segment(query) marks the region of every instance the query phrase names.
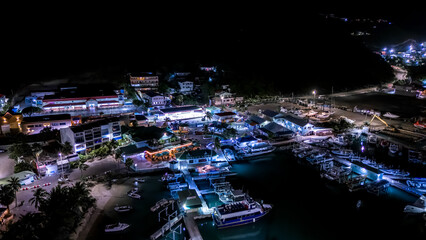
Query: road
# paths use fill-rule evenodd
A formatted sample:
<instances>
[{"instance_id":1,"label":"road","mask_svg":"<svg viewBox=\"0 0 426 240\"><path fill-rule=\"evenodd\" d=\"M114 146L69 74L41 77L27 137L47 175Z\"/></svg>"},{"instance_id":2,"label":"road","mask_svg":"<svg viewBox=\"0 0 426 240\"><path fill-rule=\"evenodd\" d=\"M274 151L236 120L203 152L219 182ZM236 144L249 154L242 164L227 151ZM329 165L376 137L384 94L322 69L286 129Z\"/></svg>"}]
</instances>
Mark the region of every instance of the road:
<instances>
[{"instance_id":1,"label":"road","mask_svg":"<svg viewBox=\"0 0 426 240\"><path fill-rule=\"evenodd\" d=\"M3 153L0 153L0 179L7 177L13 174L14 172L14 168L15 162L14 160L9 158L7 152Z\"/></svg>"}]
</instances>

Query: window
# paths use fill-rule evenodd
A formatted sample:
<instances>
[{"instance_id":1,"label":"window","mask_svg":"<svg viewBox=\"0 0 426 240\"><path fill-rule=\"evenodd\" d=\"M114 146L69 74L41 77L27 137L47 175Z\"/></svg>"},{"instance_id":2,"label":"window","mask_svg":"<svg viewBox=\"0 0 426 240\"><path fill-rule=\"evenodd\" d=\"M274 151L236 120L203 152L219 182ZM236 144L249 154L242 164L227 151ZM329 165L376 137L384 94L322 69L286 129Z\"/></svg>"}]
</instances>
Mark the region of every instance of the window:
<instances>
[{"instance_id":1,"label":"window","mask_svg":"<svg viewBox=\"0 0 426 240\"><path fill-rule=\"evenodd\" d=\"M59 126L59 123L51 123L51 126Z\"/></svg>"},{"instance_id":2,"label":"window","mask_svg":"<svg viewBox=\"0 0 426 240\"><path fill-rule=\"evenodd\" d=\"M83 136L78 136L80 137L76 137L75 140L76 143L83 143L85 140Z\"/></svg>"},{"instance_id":3,"label":"window","mask_svg":"<svg viewBox=\"0 0 426 240\"><path fill-rule=\"evenodd\" d=\"M61 122L60 125L62 126L67 124L65 122Z\"/></svg>"}]
</instances>

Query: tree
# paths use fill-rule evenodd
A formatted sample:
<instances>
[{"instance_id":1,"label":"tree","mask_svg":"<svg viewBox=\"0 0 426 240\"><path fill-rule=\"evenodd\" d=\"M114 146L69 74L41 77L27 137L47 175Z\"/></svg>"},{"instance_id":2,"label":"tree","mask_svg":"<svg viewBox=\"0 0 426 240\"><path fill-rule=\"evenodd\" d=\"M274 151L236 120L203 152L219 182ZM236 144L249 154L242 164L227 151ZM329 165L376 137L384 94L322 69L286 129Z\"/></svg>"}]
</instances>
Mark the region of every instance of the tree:
<instances>
[{"instance_id":1,"label":"tree","mask_svg":"<svg viewBox=\"0 0 426 240\"><path fill-rule=\"evenodd\" d=\"M39 113L43 111L41 108L37 107L29 106L31 107L27 107L25 108L21 111L22 115L26 115L30 116L35 113Z\"/></svg>"},{"instance_id":2,"label":"tree","mask_svg":"<svg viewBox=\"0 0 426 240\"><path fill-rule=\"evenodd\" d=\"M184 96L183 95L179 95L175 97L175 100L178 105L183 105L184 101Z\"/></svg>"},{"instance_id":3,"label":"tree","mask_svg":"<svg viewBox=\"0 0 426 240\"><path fill-rule=\"evenodd\" d=\"M70 143L70 142L67 141L63 144L61 144L61 150L60 150L62 154L67 155L71 154L73 152L73 148Z\"/></svg>"},{"instance_id":4,"label":"tree","mask_svg":"<svg viewBox=\"0 0 426 240\"><path fill-rule=\"evenodd\" d=\"M9 158L13 159L16 161L21 157L25 157L32 156L32 150L30 146L26 143L14 143L9 149Z\"/></svg>"},{"instance_id":5,"label":"tree","mask_svg":"<svg viewBox=\"0 0 426 240\"><path fill-rule=\"evenodd\" d=\"M20 162L16 164L15 165L14 169L14 173L18 173L24 171L34 171L33 165L30 164L30 163L23 161L21 162Z\"/></svg>"},{"instance_id":6,"label":"tree","mask_svg":"<svg viewBox=\"0 0 426 240\"><path fill-rule=\"evenodd\" d=\"M227 138L231 138L236 137L237 133L237 130L233 128L226 128L223 132L223 133Z\"/></svg>"},{"instance_id":7,"label":"tree","mask_svg":"<svg viewBox=\"0 0 426 240\"><path fill-rule=\"evenodd\" d=\"M39 209L40 205L45 203L45 201L47 201L48 194L46 190L43 188L38 188L35 190L33 190L33 197L29 199L29 203L35 207L37 209Z\"/></svg>"},{"instance_id":8,"label":"tree","mask_svg":"<svg viewBox=\"0 0 426 240\"><path fill-rule=\"evenodd\" d=\"M216 137L214 141L214 148L217 152L218 151L221 149L221 143L219 137Z\"/></svg>"},{"instance_id":9,"label":"tree","mask_svg":"<svg viewBox=\"0 0 426 240\"><path fill-rule=\"evenodd\" d=\"M12 188L9 184L5 184L7 185L0 185L0 204L8 207L7 208L9 211L9 206L14 200L14 194L15 194Z\"/></svg>"},{"instance_id":10,"label":"tree","mask_svg":"<svg viewBox=\"0 0 426 240\"><path fill-rule=\"evenodd\" d=\"M125 166L130 170L131 166L135 163L134 162L132 158L126 158L125 162Z\"/></svg>"},{"instance_id":11,"label":"tree","mask_svg":"<svg viewBox=\"0 0 426 240\"><path fill-rule=\"evenodd\" d=\"M83 176L83 171L86 171L89 167L90 166L86 164L85 161L81 160L79 160L77 165L79 170L81 171L81 179Z\"/></svg>"},{"instance_id":12,"label":"tree","mask_svg":"<svg viewBox=\"0 0 426 240\"><path fill-rule=\"evenodd\" d=\"M209 120L207 121L211 121L211 120L213 116L211 112L206 112L205 118Z\"/></svg>"},{"instance_id":13,"label":"tree","mask_svg":"<svg viewBox=\"0 0 426 240\"><path fill-rule=\"evenodd\" d=\"M15 203L15 207L17 207L17 199L16 192L20 189L21 185L20 181L18 177L11 177L8 181L9 184L14 193Z\"/></svg>"}]
</instances>

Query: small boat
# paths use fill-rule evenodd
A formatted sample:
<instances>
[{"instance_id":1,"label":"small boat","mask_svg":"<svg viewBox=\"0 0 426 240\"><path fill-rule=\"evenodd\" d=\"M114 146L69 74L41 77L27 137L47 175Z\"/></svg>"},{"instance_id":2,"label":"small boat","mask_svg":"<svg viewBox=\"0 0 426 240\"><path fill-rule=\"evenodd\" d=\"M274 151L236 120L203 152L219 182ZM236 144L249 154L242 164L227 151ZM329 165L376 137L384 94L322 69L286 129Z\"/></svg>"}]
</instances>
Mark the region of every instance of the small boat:
<instances>
[{"instance_id":1,"label":"small boat","mask_svg":"<svg viewBox=\"0 0 426 240\"><path fill-rule=\"evenodd\" d=\"M340 135L335 137L329 138L329 140L328 141L335 144L342 146L347 146L349 143L346 138L342 135Z\"/></svg>"},{"instance_id":2,"label":"small boat","mask_svg":"<svg viewBox=\"0 0 426 240\"><path fill-rule=\"evenodd\" d=\"M316 117L320 119L326 119L330 117L330 113L326 112L322 112L322 113L317 115Z\"/></svg>"},{"instance_id":3,"label":"small boat","mask_svg":"<svg viewBox=\"0 0 426 240\"><path fill-rule=\"evenodd\" d=\"M426 123L417 121L418 122L414 123L414 127L422 129L425 129L426 127Z\"/></svg>"},{"instance_id":4,"label":"small boat","mask_svg":"<svg viewBox=\"0 0 426 240\"><path fill-rule=\"evenodd\" d=\"M232 161L236 161L236 160L233 150L226 148L223 149L224 156L226 160L232 162Z\"/></svg>"},{"instance_id":5,"label":"small boat","mask_svg":"<svg viewBox=\"0 0 426 240\"><path fill-rule=\"evenodd\" d=\"M353 155L353 151L349 149L342 149L338 150L333 150L330 152L338 157L343 158L349 158Z\"/></svg>"},{"instance_id":6,"label":"small boat","mask_svg":"<svg viewBox=\"0 0 426 240\"><path fill-rule=\"evenodd\" d=\"M114 207L114 210L117 212L128 212L132 210L133 208L133 207L128 205L124 205L122 206L118 206Z\"/></svg>"},{"instance_id":7,"label":"small boat","mask_svg":"<svg viewBox=\"0 0 426 240\"><path fill-rule=\"evenodd\" d=\"M369 135L368 138L368 143L371 144L376 144L377 142L377 137L373 135Z\"/></svg>"},{"instance_id":8,"label":"small boat","mask_svg":"<svg viewBox=\"0 0 426 240\"><path fill-rule=\"evenodd\" d=\"M119 223L110 224L105 226L105 232L107 233L114 232L118 232L126 230L130 225L125 223L123 223L117 222Z\"/></svg>"},{"instance_id":9,"label":"small boat","mask_svg":"<svg viewBox=\"0 0 426 240\"><path fill-rule=\"evenodd\" d=\"M412 205L406 205L404 209L404 213L422 214L426 213L426 197L425 195L421 195Z\"/></svg>"},{"instance_id":10,"label":"small boat","mask_svg":"<svg viewBox=\"0 0 426 240\"><path fill-rule=\"evenodd\" d=\"M396 169L380 168L379 168L384 174L389 175L395 176L398 177L407 177L411 174L408 172L406 172L402 170Z\"/></svg>"},{"instance_id":11,"label":"small boat","mask_svg":"<svg viewBox=\"0 0 426 240\"><path fill-rule=\"evenodd\" d=\"M133 179L137 182L142 183L146 182L145 181L145 179L139 178L138 178Z\"/></svg>"},{"instance_id":12,"label":"small boat","mask_svg":"<svg viewBox=\"0 0 426 240\"><path fill-rule=\"evenodd\" d=\"M418 163L422 163L423 161L423 157L421 152L420 151L408 150L408 160L409 162Z\"/></svg>"},{"instance_id":13,"label":"small boat","mask_svg":"<svg viewBox=\"0 0 426 240\"><path fill-rule=\"evenodd\" d=\"M393 114L389 112L385 112L387 113L383 114L383 117L386 117L392 119L396 119L400 117L399 115Z\"/></svg>"},{"instance_id":14,"label":"small boat","mask_svg":"<svg viewBox=\"0 0 426 240\"><path fill-rule=\"evenodd\" d=\"M128 196L135 199L141 199L141 195L138 194L134 192L130 192L129 194L128 192Z\"/></svg>"}]
</instances>

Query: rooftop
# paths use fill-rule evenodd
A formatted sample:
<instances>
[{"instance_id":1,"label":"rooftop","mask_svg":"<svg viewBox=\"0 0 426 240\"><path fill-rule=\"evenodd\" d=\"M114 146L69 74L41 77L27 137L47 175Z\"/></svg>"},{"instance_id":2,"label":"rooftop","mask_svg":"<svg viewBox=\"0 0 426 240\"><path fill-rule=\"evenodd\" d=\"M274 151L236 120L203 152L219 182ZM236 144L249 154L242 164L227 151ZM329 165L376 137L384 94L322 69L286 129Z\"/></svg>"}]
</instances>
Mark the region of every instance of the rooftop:
<instances>
[{"instance_id":1,"label":"rooftop","mask_svg":"<svg viewBox=\"0 0 426 240\"><path fill-rule=\"evenodd\" d=\"M160 111L166 114L167 113L172 113L188 111L199 110L201 110L201 108L197 106L183 106L185 107L181 107L169 108L161 109Z\"/></svg>"},{"instance_id":2,"label":"rooftop","mask_svg":"<svg viewBox=\"0 0 426 240\"><path fill-rule=\"evenodd\" d=\"M63 120L69 120L71 119L71 115L69 114L57 114L55 115L46 115L29 117L25 117L23 118L23 122L41 122L46 121Z\"/></svg>"}]
</instances>

